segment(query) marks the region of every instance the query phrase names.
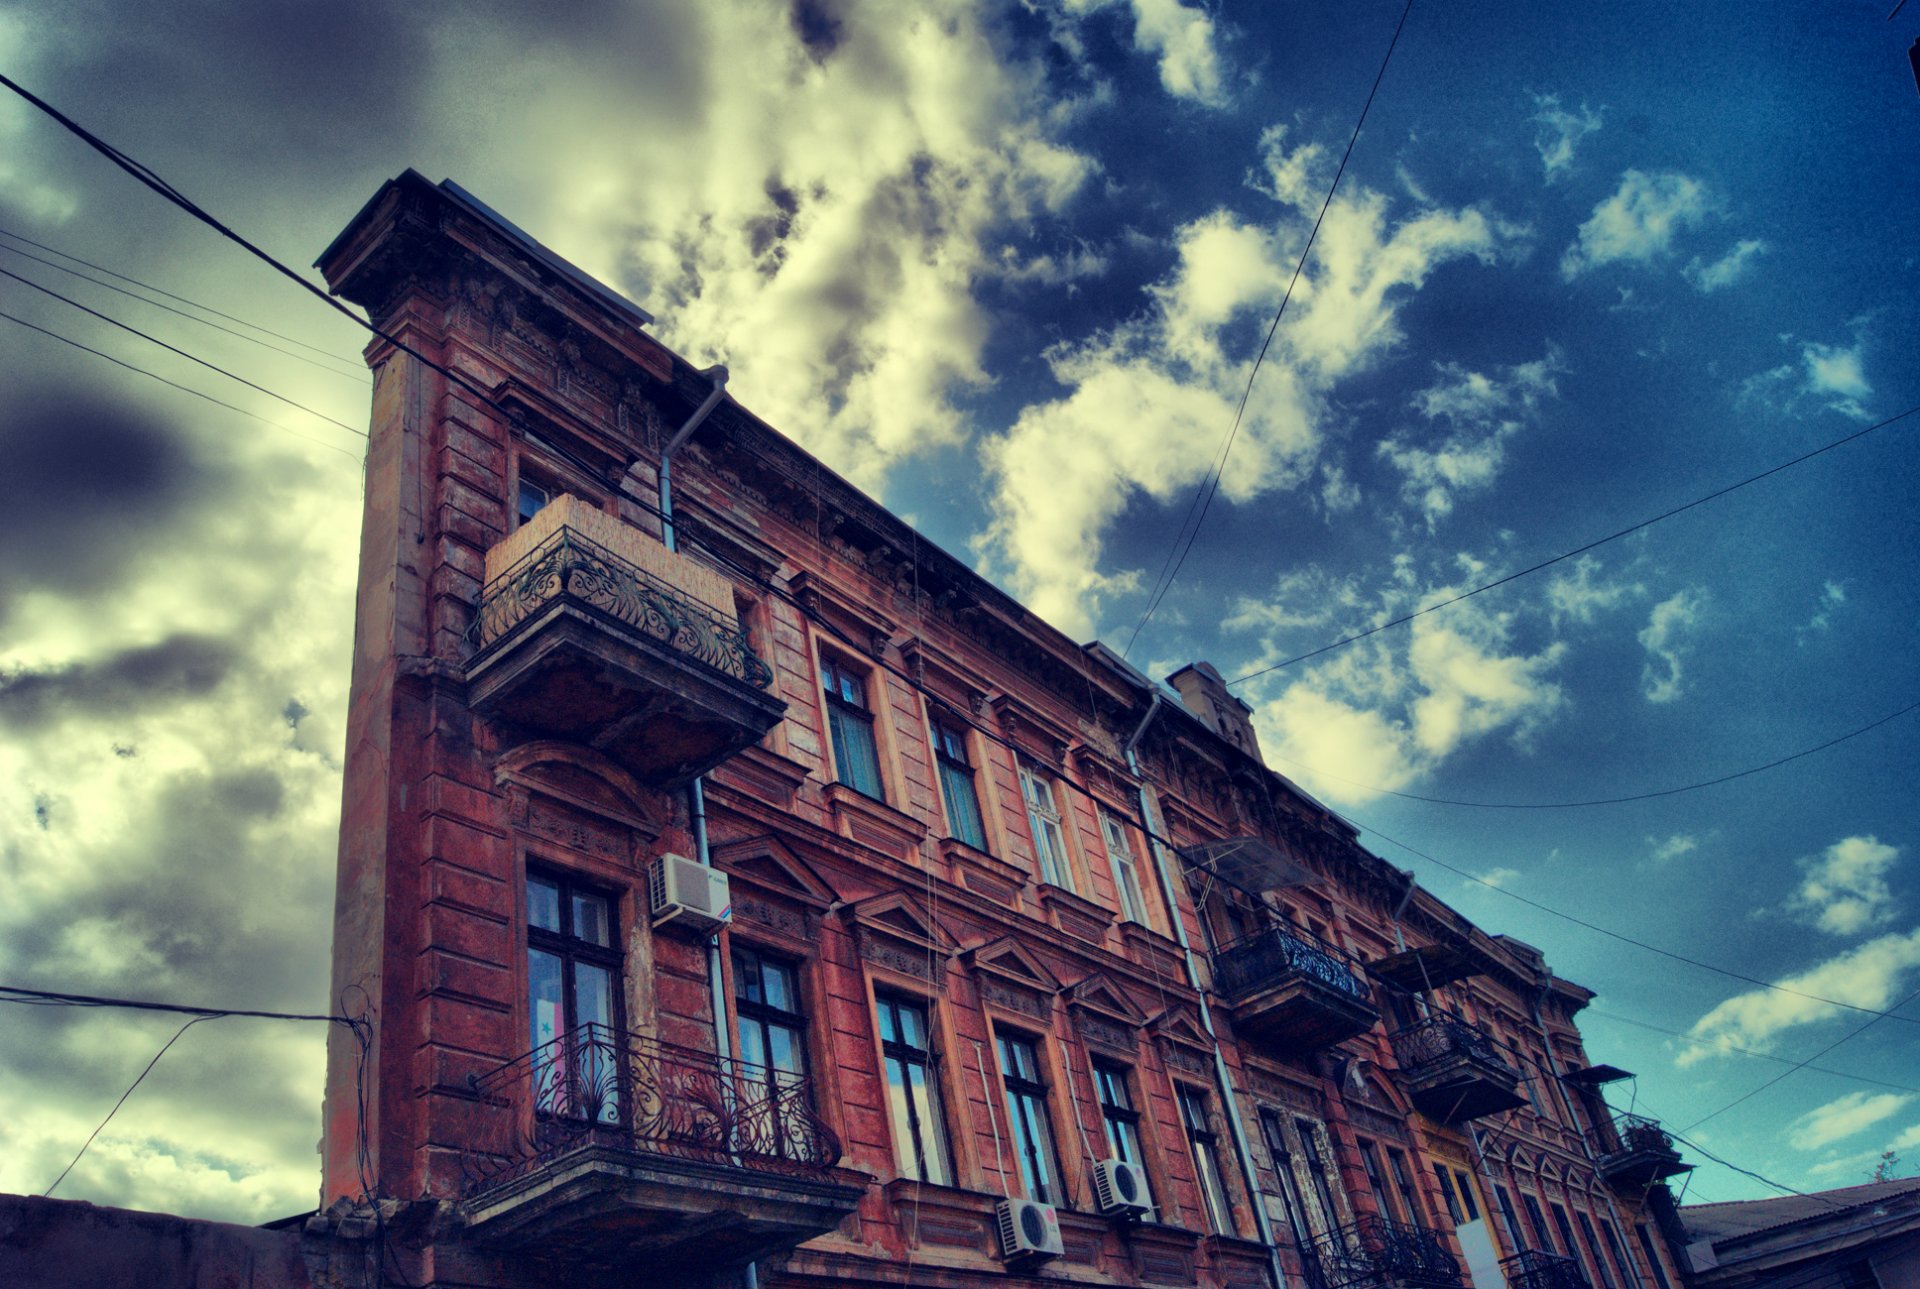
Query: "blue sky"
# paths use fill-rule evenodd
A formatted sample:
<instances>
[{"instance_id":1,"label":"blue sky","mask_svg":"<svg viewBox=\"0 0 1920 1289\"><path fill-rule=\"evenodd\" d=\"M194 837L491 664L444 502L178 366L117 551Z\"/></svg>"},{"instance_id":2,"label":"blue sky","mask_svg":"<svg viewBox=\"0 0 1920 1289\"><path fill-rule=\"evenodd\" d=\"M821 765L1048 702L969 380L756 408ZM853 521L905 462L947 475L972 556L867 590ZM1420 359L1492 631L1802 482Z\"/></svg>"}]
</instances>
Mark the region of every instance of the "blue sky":
<instances>
[{"instance_id":1,"label":"blue sky","mask_svg":"<svg viewBox=\"0 0 1920 1289\"><path fill-rule=\"evenodd\" d=\"M476 5L457 23L402 7L0 5L0 64L290 262L307 263L383 180L410 165L461 184L658 315L657 334L694 360L726 359L735 395L1074 635L1126 646L1214 457L1402 10L1395 2L1256 6L1128 0L1011 4L581 4L568 20ZM1200 657L1239 678L1581 545L1912 407L1920 101L1904 54L1920 18L1868 4L1416 5L1257 381L1200 536L1129 657L1158 676ZM1696 792L1580 809L1478 809L1410 797L1531 805L1651 793L1726 775L1845 735L1918 699L1914 417L1591 553L1354 644L1241 682L1272 764L1370 830L1367 844L1488 927L1540 945L1560 972L1599 991L1585 1025L1593 1055L1640 1073L1620 1097L1684 1130L1869 1018L1653 955L1509 898L1509 893L1745 976L1878 1010L1920 989L1914 712L1792 765ZM22 259L11 237L0 264L224 364L312 409L279 405L2 278L0 308L279 422L272 430L0 320L0 436L17 467L0 486L0 982L306 1011L322 1006L358 499L357 439L321 418L365 423L356 332L11 101L0 104L0 227L345 357L299 362ZM58 1193L260 1221L312 1202L319 1036L229 1020L183 1037ZM1920 1164L1914 1003L1689 1135L1730 1161L1801 1189L1857 1183L1887 1147ZM172 1029L118 1017L35 1011L0 1032L0 1188L41 1190ZM1761 1183L1701 1160L1692 1199L1763 1195Z\"/></svg>"}]
</instances>

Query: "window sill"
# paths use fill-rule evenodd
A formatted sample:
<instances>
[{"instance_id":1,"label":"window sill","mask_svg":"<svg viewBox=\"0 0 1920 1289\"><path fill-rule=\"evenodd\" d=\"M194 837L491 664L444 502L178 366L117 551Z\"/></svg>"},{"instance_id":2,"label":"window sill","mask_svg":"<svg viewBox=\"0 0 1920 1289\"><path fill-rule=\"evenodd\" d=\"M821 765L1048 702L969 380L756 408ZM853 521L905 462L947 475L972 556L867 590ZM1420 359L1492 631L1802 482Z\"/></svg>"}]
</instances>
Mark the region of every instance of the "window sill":
<instances>
[{"instance_id":1,"label":"window sill","mask_svg":"<svg viewBox=\"0 0 1920 1289\"><path fill-rule=\"evenodd\" d=\"M837 831L852 841L917 863L921 845L927 834L925 823L861 792L843 783L835 782L826 786L825 794Z\"/></svg>"},{"instance_id":2,"label":"window sill","mask_svg":"<svg viewBox=\"0 0 1920 1289\"><path fill-rule=\"evenodd\" d=\"M939 853L948 866L954 881L1016 910L1020 907L1021 895L1031 880L1024 870L954 837L946 837L937 843Z\"/></svg>"},{"instance_id":3,"label":"window sill","mask_svg":"<svg viewBox=\"0 0 1920 1289\"><path fill-rule=\"evenodd\" d=\"M1050 920L1058 929L1081 940L1104 947L1108 931L1116 914L1093 901L1055 885L1040 883L1038 890L1038 900L1045 909Z\"/></svg>"}]
</instances>

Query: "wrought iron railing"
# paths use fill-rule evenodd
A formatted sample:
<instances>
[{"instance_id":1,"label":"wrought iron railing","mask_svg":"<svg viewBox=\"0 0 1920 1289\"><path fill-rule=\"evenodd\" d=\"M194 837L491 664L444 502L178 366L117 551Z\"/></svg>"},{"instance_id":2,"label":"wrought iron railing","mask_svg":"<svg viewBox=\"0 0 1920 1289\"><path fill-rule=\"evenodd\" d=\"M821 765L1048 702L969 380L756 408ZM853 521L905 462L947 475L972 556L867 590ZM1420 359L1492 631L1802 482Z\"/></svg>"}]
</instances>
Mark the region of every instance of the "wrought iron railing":
<instances>
[{"instance_id":1,"label":"wrought iron railing","mask_svg":"<svg viewBox=\"0 0 1920 1289\"><path fill-rule=\"evenodd\" d=\"M1289 927L1273 926L1222 947L1214 956L1214 984L1223 997L1241 996L1280 982L1285 977L1292 974L1307 976L1364 1003L1369 999L1368 988L1341 953L1307 933Z\"/></svg>"},{"instance_id":2,"label":"wrought iron railing","mask_svg":"<svg viewBox=\"0 0 1920 1289\"><path fill-rule=\"evenodd\" d=\"M1509 1289L1590 1289L1590 1284L1578 1262L1574 1259L1543 1251L1527 1250L1503 1260L1500 1265Z\"/></svg>"},{"instance_id":3,"label":"wrought iron railing","mask_svg":"<svg viewBox=\"0 0 1920 1289\"><path fill-rule=\"evenodd\" d=\"M589 607L747 684L766 689L773 680L772 670L752 650L746 635L725 615L564 525L556 530L486 585L467 638L476 649L487 646L554 600L567 599Z\"/></svg>"},{"instance_id":4,"label":"wrought iron railing","mask_svg":"<svg viewBox=\"0 0 1920 1289\"><path fill-rule=\"evenodd\" d=\"M1479 1064L1497 1068L1518 1077L1501 1055L1493 1040L1484 1032L1459 1017L1443 1012L1436 1013L1390 1036L1397 1064L1408 1073L1418 1073L1424 1068L1463 1057Z\"/></svg>"},{"instance_id":5,"label":"wrought iron railing","mask_svg":"<svg viewBox=\"0 0 1920 1289\"><path fill-rule=\"evenodd\" d=\"M465 1159L469 1193L480 1192L585 1146L602 1146L785 1174L824 1177L841 1158L841 1142L815 1109L809 1078L619 1032L589 1023L468 1081L487 1107L475 1117L486 1137Z\"/></svg>"},{"instance_id":6,"label":"wrought iron railing","mask_svg":"<svg viewBox=\"0 0 1920 1289\"><path fill-rule=\"evenodd\" d=\"M1616 1111L1611 1124L1598 1124L1590 1131L1590 1139L1603 1167L1639 1154L1678 1155L1675 1142L1656 1119Z\"/></svg>"},{"instance_id":7,"label":"wrought iron railing","mask_svg":"<svg viewBox=\"0 0 1920 1289\"><path fill-rule=\"evenodd\" d=\"M1305 1275L1313 1289L1458 1289L1463 1283L1460 1265L1436 1230L1371 1215L1316 1239L1303 1253Z\"/></svg>"}]
</instances>

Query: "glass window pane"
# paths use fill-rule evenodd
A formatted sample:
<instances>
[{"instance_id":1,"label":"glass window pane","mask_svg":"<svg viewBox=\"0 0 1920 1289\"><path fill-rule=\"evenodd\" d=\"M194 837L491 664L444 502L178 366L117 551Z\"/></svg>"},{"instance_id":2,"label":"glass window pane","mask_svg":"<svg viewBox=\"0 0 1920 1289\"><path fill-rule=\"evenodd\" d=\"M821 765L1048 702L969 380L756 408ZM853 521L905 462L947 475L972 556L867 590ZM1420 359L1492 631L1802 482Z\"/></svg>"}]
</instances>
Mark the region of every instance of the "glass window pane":
<instances>
[{"instance_id":1,"label":"glass window pane","mask_svg":"<svg viewBox=\"0 0 1920 1289\"><path fill-rule=\"evenodd\" d=\"M573 936L592 944L608 948L611 943L608 901L601 896L575 892L572 898Z\"/></svg>"},{"instance_id":2,"label":"glass window pane","mask_svg":"<svg viewBox=\"0 0 1920 1289\"><path fill-rule=\"evenodd\" d=\"M782 1026L768 1026L766 1033L768 1048L767 1058L761 1062L778 1070L796 1074L804 1072L804 1048L798 1031Z\"/></svg>"},{"instance_id":3,"label":"glass window pane","mask_svg":"<svg viewBox=\"0 0 1920 1289\"><path fill-rule=\"evenodd\" d=\"M606 968L578 961L575 965L575 999L576 1013L572 1020L575 1026L590 1024L611 1028L613 1021L613 1005L611 975Z\"/></svg>"},{"instance_id":4,"label":"glass window pane","mask_svg":"<svg viewBox=\"0 0 1920 1289\"><path fill-rule=\"evenodd\" d=\"M555 955L531 948L528 955L530 999L531 1045L536 1049L560 1036L566 1026L562 1002L562 977L561 960Z\"/></svg>"},{"instance_id":5,"label":"glass window pane","mask_svg":"<svg viewBox=\"0 0 1920 1289\"><path fill-rule=\"evenodd\" d=\"M931 1083L926 1067L911 1067L913 1093L921 1131L921 1143L927 1168L925 1180L942 1185L951 1185L951 1177L945 1153L944 1134L940 1115L938 1091Z\"/></svg>"},{"instance_id":6,"label":"glass window pane","mask_svg":"<svg viewBox=\"0 0 1920 1289\"><path fill-rule=\"evenodd\" d=\"M911 1048L919 1050L926 1050L926 1042L923 1015L920 1009L910 1004L897 1004L895 1010L895 1019L898 1030L898 1041Z\"/></svg>"},{"instance_id":7,"label":"glass window pane","mask_svg":"<svg viewBox=\"0 0 1920 1289\"><path fill-rule=\"evenodd\" d=\"M738 1027L739 1057L742 1061L753 1065L764 1066L768 1064L764 1029L759 1023L742 1018Z\"/></svg>"},{"instance_id":8,"label":"glass window pane","mask_svg":"<svg viewBox=\"0 0 1920 1289\"><path fill-rule=\"evenodd\" d=\"M528 920L531 926L557 933L561 930L560 921L560 899L557 885L542 878L529 876L527 880L527 898Z\"/></svg>"},{"instance_id":9,"label":"glass window pane","mask_svg":"<svg viewBox=\"0 0 1920 1289\"><path fill-rule=\"evenodd\" d=\"M906 1067L897 1060L889 1058L884 1063L887 1082L888 1106L898 1165L903 1175L914 1177L920 1176L906 1084Z\"/></svg>"},{"instance_id":10,"label":"glass window pane","mask_svg":"<svg viewBox=\"0 0 1920 1289\"><path fill-rule=\"evenodd\" d=\"M762 960L760 975L764 993L762 1001L769 1006L783 1011L798 1012L797 999L792 970L784 965Z\"/></svg>"}]
</instances>

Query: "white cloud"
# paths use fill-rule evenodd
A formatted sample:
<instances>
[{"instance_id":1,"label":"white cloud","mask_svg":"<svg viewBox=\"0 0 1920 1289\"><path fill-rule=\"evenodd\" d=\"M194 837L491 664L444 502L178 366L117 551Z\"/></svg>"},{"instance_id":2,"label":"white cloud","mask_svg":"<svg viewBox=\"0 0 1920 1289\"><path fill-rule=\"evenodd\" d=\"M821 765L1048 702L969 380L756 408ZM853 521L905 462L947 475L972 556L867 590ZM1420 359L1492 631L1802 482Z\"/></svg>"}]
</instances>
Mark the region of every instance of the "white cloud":
<instances>
[{"instance_id":1,"label":"white cloud","mask_svg":"<svg viewBox=\"0 0 1920 1289\"><path fill-rule=\"evenodd\" d=\"M1604 581L1601 577L1602 562L1590 555L1583 555L1573 561L1571 573L1556 574L1549 580L1547 597L1555 624L1566 621L1588 624L1600 613L1617 607L1629 598L1642 594L1644 589L1637 584Z\"/></svg>"},{"instance_id":2,"label":"white cloud","mask_svg":"<svg viewBox=\"0 0 1920 1289\"><path fill-rule=\"evenodd\" d=\"M1854 1091L1799 1117L1788 1130L1789 1140L1794 1147L1803 1150L1815 1150L1846 1139L1893 1115L1916 1098L1911 1095L1888 1092L1875 1094Z\"/></svg>"},{"instance_id":3,"label":"white cloud","mask_svg":"<svg viewBox=\"0 0 1920 1289\"><path fill-rule=\"evenodd\" d=\"M1132 12L1134 49L1156 58L1161 85L1169 95L1217 108L1227 102L1222 61L1217 47L1219 34L1212 15L1205 7L1191 7L1179 0L1063 0L1063 10L1078 17L1123 4ZM1084 55L1077 35L1068 34L1064 43L1078 55ZM1055 23L1056 34L1062 25Z\"/></svg>"},{"instance_id":4,"label":"white cloud","mask_svg":"<svg viewBox=\"0 0 1920 1289\"><path fill-rule=\"evenodd\" d=\"M1761 239L1742 239L1718 260L1708 263L1695 256L1682 271L1687 280L1703 293L1710 293L1733 285L1745 277L1754 259L1768 250L1767 244Z\"/></svg>"},{"instance_id":5,"label":"white cloud","mask_svg":"<svg viewBox=\"0 0 1920 1289\"><path fill-rule=\"evenodd\" d=\"M983 443L991 520L973 544L985 567L1041 616L1074 635L1094 632L1104 599L1137 585L1139 571L1101 569L1104 534L1130 501L1143 495L1165 505L1184 497L1206 476L1245 386L1248 359L1283 292L1329 177L1325 155L1315 144L1288 149L1278 127L1262 138L1263 191L1277 203L1271 224L1254 223L1222 209L1192 221L1175 233L1176 265L1150 289L1147 311L1105 333L1048 351L1047 362L1066 395L1026 407L1008 432ZM1355 185L1330 206L1309 266L1295 290L1285 325L1259 374L1220 487L1222 500L1240 504L1275 488L1298 487L1314 477L1325 399L1335 385L1399 343L1399 305L1439 264L1466 256L1488 261L1503 243L1504 233L1478 209L1425 211L1392 225L1383 195ZM1340 480L1324 497L1337 507L1350 495Z\"/></svg>"},{"instance_id":6,"label":"white cloud","mask_svg":"<svg viewBox=\"0 0 1920 1289\"><path fill-rule=\"evenodd\" d=\"M1576 111L1563 108L1557 95L1535 95L1534 100L1536 110L1532 120L1536 127L1535 141L1549 184L1571 171L1576 149L1583 140L1602 127L1602 113L1583 105Z\"/></svg>"},{"instance_id":7,"label":"white cloud","mask_svg":"<svg viewBox=\"0 0 1920 1289\"><path fill-rule=\"evenodd\" d=\"M1523 874L1518 870L1509 867L1497 866L1476 874L1480 883L1499 889L1510 887Z\"/></svg>"},{"instance_id":8,"label":"white cloud","mask_svg":"<svg viewBox=\"0 0 1920 1289\"><path fill-rule=\"evenodd\" d=\"M1692 853L1698 849L1698 838L1688 834L1674 834L1662 840L1651 837L1647 837L1651 858L1657 863L1666 863Z\"/></svg>"},{"instance_id":9,"label":"white cloud","mask_svg":"<svg viewBox=\"0 0 1920 1289\"><path fill-rule=\"evenodd\" d=\"M1824 584L1814 616L1800 630L1801 639L1810 633L1830 631L1832 623L1832 615L1847 602L1846 583L1828 580Z\"/></svg>"},{"instance_id":10,"label":"white cloud","mask_svg":"<svg viewBox=\"0 0 1920 1289\"><path fill-rule=\"evenodd\" d=\"M1654 606L1647 627L1639 633L1638 639L1648 655L1642 674L1642 691L1649 702L1671 703L1683 695L1683 659L1690 647L1685 637L1699 623L1704 607L1704 593L1683 590Z\"/></svg>"},{"instance_id":11,"label":"white cloud","mask_svg":"<svg viewBox=\"0 0 1920 1289\"><path fill-rule=\"evenodd\" d=\"M1690 1028L1688 1035L1693 1045L1680 1053L1677 1063L1687 1067L1713 1054L1741 1047L1771 1052L1775 1040L1788 1030L1843 1014L1841 1009L1815 999L1826 998L1855 1007L1883 1010L1910 989L1909 974L1920 968L1920 928L1907 933L1886 935L1855 947L1805 971L1774 982L1791 993L1768 989L1752 990L1719 1003Z\"/></svg>"},{"instance_id":12,"label":"white cloud","mask_svg":"<svg viewBox=\"0 0 1920 1289\"><path fill-rule=\"evenodd\" d=\"M1863 402L1871 396L1872 388L1864 373L1863 340L1849 347L1809 343L1802 347L1806 389L1814 395L1825 399L1829 407L1858 420L1872 419Z\"/></svg>"},{"instance_id":13,"label":"white cloud","mask_svg":"<svg viewBox=\"0 0 1920 1289\"><path fill-rule=\"evenodd\" d=\"M1886 879L1901 853L1899 848L1882 843L1874 836L1850 836L1832 844L1822 854L1801 860L1804 877L1801 885L1789 901L1787 907L1818 929L1834 935L1851 936L1891 922L1899 909Z\"/></svg>"},{"instance_id":14,"label":"white cloud","mask_svg":"<svg viewBox=\"0 0 1920 1289\"><path fill-rule=\"evenodd\" d=\"M1377 454L1402 475L1402 499L1422 513L1430 530L1453 510L1457 496L1490 486L1504 464L1507 441L1536 418L1541 401L1557 395L1556 374L1563 370L1557 350L1550 347L1547 356L1491 376L1452 364L1438 364L1439 383L1413 394L1412 405L1427 423L1425 431L1403 430L1378 445Z\"/></svg>"},{"instance_id":15,"label":"white cloud","mask_svg":"<svg viewBox=\"0 0 1920 1289\"><path fill-rule=\"evenodd\" d=\"M1647 173L1628 169L1615 193L1600 202L1579 229L1576 242L1567 249L1560 264L1563 276L1570 280L1593 268L1614 262L1647 263L1670 256L1674 239L1680 231L1700 225L1709 213L1709 194L1703 183L1678 172Z\"/></svg>"}]
</instances>

